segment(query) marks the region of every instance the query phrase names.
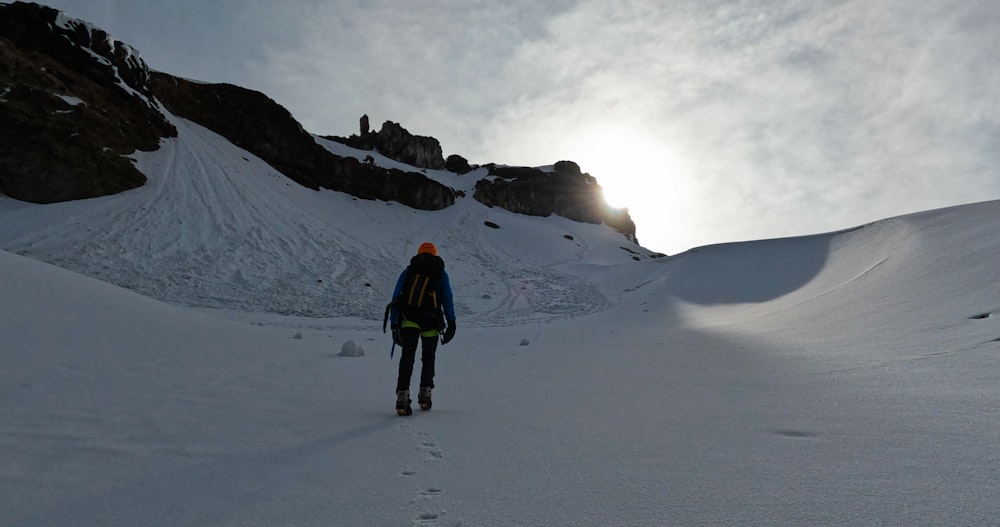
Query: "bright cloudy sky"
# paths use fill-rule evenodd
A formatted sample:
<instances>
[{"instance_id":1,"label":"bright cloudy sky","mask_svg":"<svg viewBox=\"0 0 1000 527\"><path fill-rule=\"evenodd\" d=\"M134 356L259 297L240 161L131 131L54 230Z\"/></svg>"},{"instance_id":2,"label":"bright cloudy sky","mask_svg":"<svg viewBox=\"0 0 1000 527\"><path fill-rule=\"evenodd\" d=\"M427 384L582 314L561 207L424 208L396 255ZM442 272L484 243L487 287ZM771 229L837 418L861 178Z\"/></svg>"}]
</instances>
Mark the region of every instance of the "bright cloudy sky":
<instances>
[{"instance_id":1,"label":"bright cloudy sky","mask_svg":"<svg viewBox=\"0 0 1000 527\"><path fill-rule=\"evenodd\" d=\"M672 254L700 245L833 231L904 213L1000 197L1000 3L995 0L766 0L748 1L680 0L487 1L473 0L171 0L50 0L41 2L96 24L138 49L152 68L196 80L231 83L264 92L284 106L312 133L346 135L357 132L359 117L367 112L375 129L385 120L397 121L413 133L438 137L446 155L458 153L472 162L538 166L569 158L600 180L613 200L630 207L642 245Z\"/></svg>"}]
</instances>

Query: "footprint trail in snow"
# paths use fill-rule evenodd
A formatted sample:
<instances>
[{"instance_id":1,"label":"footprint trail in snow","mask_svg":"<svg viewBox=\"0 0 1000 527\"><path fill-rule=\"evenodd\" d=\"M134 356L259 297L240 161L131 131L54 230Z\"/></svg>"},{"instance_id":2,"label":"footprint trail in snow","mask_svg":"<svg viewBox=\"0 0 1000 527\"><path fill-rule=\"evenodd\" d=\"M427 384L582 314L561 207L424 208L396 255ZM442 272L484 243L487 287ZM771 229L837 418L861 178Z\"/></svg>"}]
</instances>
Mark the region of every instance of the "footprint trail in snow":
<instances>
[{"instance_id":1,"label":"footprint trail in snow","mask_svg":"<svg viewBox=\"0 0 1000 527\"><path fill-rule=\"evenodd\" d=\"M425 480L420 471L406 467L399 472L401 476L414 479L417 483L418 490L408 499L408 503L413 505L414 511L412 519L414 527L439 526L461 527L464 523L461 519L451 518L448 511L441 502L445 493L444 489L437 486L425 484ZM435 463L447 460L447 453L429 433L416 429L409 425L399 425L398 429L415 439L416 451L421 463Z\"/></svg>"}]
</instances>

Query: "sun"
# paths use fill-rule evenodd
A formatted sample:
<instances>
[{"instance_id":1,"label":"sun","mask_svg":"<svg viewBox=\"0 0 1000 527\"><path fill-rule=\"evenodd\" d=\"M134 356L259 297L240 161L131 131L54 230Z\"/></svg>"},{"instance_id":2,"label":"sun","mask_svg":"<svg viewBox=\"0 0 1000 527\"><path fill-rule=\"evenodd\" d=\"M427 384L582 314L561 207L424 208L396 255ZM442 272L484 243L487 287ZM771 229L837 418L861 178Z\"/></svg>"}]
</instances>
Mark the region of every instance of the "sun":
<instances>
[{"instance_id":1,"label":"sun","mask_svg":"<svg viewBox=\"0 0 1000 527\"><path fill-rule=\"evenodd\" d=\"M605 200L611 207L626 208L637 229L637 236L644 246L661 250L674 244L682 231L704 214L704 190L695 176L694 166L687 162L682 150L676 149L655 134L641 127L628 127L616 125L581 128L579 133L565 137L568 159L575 161L583 171L596 178L602 188Z\"/></svg>"},{"instance_id":2,"label":"sun","mask_svg":"<svg viewBox=\"0 0 1000 527\"><path fill-rule=\"evenodd\" d=\"M572 143L572 159L578 163L583 171L595 177L602 188L605 200L610 205L617 208L624 207L650 209L663 206L677 190L678 182L683 181L683 168L677 156L666 147L658 144L629 128L607 127L589 130Z\"/></svg>"}]
</instances>

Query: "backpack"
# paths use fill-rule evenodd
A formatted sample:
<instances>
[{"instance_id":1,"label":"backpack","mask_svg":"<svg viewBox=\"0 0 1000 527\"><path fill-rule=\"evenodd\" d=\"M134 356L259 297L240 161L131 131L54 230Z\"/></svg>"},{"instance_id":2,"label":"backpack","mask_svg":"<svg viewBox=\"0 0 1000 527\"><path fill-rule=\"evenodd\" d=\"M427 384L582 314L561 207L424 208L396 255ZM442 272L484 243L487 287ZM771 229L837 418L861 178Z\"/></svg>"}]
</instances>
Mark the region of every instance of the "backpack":
<instances>
[{"instance_id":1,"label":"backpack","mask_svg":"<svg viewBox=\"0 0 1000 527\"><path fill-rule=\"evenodd\" d=\"M423 253L411 258L410 264L407 268L400 293L387 307L386 315L394 307L403 318L419 325L423 330L438 329L444 329L444 317L440 300L436 294L444 271L444 262L439 256Z\"/></svg>"}]
</instances>

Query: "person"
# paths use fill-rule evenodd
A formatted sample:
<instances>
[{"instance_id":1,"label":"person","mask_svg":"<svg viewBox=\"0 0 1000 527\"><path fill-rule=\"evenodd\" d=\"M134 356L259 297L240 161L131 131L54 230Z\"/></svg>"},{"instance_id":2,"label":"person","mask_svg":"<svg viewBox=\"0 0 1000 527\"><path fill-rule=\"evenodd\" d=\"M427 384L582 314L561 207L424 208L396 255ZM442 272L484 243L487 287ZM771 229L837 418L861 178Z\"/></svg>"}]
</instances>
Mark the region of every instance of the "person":
<instances>
[{"instance_id":1,"label":"person","mask_svg":"<svg viewBox=\"0 0 1000 527\"><path fill-rule=\"evenodd\" d=\"M421 366L418 401L421 410L431 410L434 384L436 351L439 335L443 345L453 340L456 329L456 320L452 291L448 275L433 243L425 242L419 246L417 254L411 258L410 265L399 275L390 304L390 320L394 344L398 344L402 348L396 387L396 409L398 415L411 415L410 385L418 343L421 347Z\"/></svg>"}]
</instances>

